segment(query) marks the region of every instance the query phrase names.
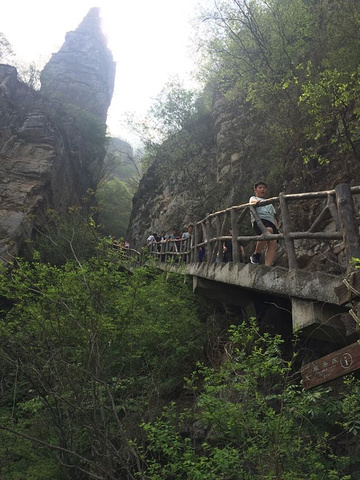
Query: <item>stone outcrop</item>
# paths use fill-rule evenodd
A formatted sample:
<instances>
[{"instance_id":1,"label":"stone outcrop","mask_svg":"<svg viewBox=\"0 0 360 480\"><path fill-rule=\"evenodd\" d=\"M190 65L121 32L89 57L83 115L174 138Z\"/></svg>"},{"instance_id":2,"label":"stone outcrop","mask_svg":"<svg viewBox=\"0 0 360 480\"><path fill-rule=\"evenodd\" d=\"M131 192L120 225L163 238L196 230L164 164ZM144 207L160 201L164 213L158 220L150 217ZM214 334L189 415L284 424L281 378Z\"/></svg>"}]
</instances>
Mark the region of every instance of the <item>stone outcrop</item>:
<instances>
[{"instance_id":1,"label":"stone outcrop","mask_svg":"<svg viewBox=\"0 0 360 480\"><path fill-rule=\"evenodd\" d=\"M110 105L114 87L115 67L112 56L106 45L106 39L101 30L101 25L98 8L92 8L75 31L67 33L64 44L59 51L53 55L41 73L41 92L49 98L55 98L66 104L70 104L88 112L105 123L108 109Z\"/></svg>"},{"instance_id":2,"label":"stone outcrop","mask_svg":"<svg viewBox=\"0 0 360 480\"><path fill-rule=\"evenodd\" d=\"M45 211L50 208L63 212L70 206L79 205L87 190L96 186L96 176L102 165L105 154L103 144L90 143L78 118L68 113L67 105L74 105L79 112L84 108L94 116L100 130L105 131L106 112L110 104L114 81L114 64L101 31L98 9L92 9L76 31L68 34L60 56L54 55L45 68L44 85L39 93L17 79L16 68L0 64L0 257L4 262L18 253L23 241L31 236L35 226L41 226L45 219ZM71 77L71 65L76 72Z\"/></svg>"}]
</instances>

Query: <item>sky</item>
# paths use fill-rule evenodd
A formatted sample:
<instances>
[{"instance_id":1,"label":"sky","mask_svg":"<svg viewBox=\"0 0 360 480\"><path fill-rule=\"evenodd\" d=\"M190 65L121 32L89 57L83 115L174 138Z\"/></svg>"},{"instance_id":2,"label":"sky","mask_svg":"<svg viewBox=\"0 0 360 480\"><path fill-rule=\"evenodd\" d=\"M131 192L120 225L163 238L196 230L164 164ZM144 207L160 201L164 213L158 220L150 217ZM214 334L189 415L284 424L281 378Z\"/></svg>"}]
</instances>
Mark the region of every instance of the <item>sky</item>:
<instances>
[{"instance_id":1,"label":"sky","mask_svg":"<svg viewBox=\"0 0 360 480\"><path fill-rule=\"evenodd\" d=\"M104 34L108 37L108 46L112 53L117 66L114 95L108 114L109 133L113 136L119 136L133 144L137 142L137 138L124 123L127 112L143 117L156 96L170 79L176 76L185 81L184 85L189 88L193 87L192 73L194 69L190 47L190 38L193 33L190 20L196 15L199 0L63 0L59 3L48 0L18 0L8 1L1 7L0 22L0 30L11 44L19 60L36 63L42 67L53 53L57 52L63 44L66 32L75 30L92 7L100 7Z\"/></svg>"}]
</instances>

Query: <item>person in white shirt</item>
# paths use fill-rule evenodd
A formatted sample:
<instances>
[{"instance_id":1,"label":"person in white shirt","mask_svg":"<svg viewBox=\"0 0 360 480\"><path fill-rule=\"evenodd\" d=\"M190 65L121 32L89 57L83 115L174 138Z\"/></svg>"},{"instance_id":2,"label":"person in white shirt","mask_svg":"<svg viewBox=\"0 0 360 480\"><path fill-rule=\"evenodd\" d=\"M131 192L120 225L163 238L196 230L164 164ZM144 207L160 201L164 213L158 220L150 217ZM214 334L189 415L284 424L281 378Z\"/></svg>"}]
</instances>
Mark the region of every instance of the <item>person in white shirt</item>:
<instances>
[{"instance_id":1,"label":"person in white shirt","mask_svg":"<svg viewBox=\"0 0 360 480\"><path fill-rule=\"evenodd\" d=\"M150 234L147 239L147 246L149 246L153 243L156 242L156 234Z\"/></svg>"},{"instance_id":2,"label":"person in white shirt","mask_svg":"<svg viewBox=\"0 0 360 480\"><path fill-rule=\"evenodd\" d=\"M251 263L259 265L261 253L266 246L265 259L265 266L273 266L276 250L276 240L266 241L263 240L256 243L255 251L250 258ZM268 232L272 234L279 234L279 225L276 216L276 212L274 207L271 203L267 205L257 207L257 212ZM266 198L267 190L267 184L261 181L254 184L254 194L256 195L250 197L249 203L254 203L258 204ZM251 215L251 220L255 234L261 235L262 233L252 214Z\"/></svg>"}]
</instances>

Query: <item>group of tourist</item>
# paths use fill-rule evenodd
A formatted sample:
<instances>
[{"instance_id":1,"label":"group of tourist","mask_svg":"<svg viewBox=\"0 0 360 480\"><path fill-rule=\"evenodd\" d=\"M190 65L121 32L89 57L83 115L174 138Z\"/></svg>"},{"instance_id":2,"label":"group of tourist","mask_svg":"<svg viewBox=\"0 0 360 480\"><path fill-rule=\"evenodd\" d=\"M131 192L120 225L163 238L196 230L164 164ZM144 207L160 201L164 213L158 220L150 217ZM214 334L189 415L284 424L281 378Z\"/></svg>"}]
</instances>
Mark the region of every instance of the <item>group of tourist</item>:
<instances>
[{"instance_id":1,"label":"group of tourist","mask_svg":"<svg viewBox=\"0 0 360 480\"><path fill-rule=\"evenodd\" d=\"M178 253L187 251L188 243L184 241L190 238L193 233L194 227L191 223L181 231L174 229L168 234L164 231L159 234L155 233L150 234L146 241L148 247L155 248L160 251L162 243L168 242L167 248L167 252ZM270 204L262 206L258 205L266 199L267 189L266 182L260 181L254 184L254 195L250 197L249 203L258 204L256 211L265 229L271 234L279 234L279 227L274 206ZM266 266L273 266L276 250L276 240L262 240L257 242L253 254L249 257L252 264L261 264L261 254L265 248L265 257L264 262ZM225 263L233 261L233 248L232 239L227 239L222 244L222 259ZM261 235L262 231L252 212L250 212L252 226L256 235ZM240 257L244 262L245 254L244 245L239 243L240 253ZM199 253L199 261L203 261L206 250L202 247ZM230 229L229 236L232 237L232 229Z\"/></svg>"},{"instance_id":2,"label":"group of tourist","mask_svg":"<svg viewBox=\"0 0 360 480\"><path fill-rule=\"evenodd\" d=\"M169 247L167 251L171 250L174 252L179 252L183 250L182 246L185 240L191 237L193 233L194 226L191 224L187 226L181 231L176 230L178 229L172 229L170 233L163 231L159 234L155 233L150 234L147 238L146 243L148 247L154 245L156 245L167 242Z\"/></svg>"}]
</instances>

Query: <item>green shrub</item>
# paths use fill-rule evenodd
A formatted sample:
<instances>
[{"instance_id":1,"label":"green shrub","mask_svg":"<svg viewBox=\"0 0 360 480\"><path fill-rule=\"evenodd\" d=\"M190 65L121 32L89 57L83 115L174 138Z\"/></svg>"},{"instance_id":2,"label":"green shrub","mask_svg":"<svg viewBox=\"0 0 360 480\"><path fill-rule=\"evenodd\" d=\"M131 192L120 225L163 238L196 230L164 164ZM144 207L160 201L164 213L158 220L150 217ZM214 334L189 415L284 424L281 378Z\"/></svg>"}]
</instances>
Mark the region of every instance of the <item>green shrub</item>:
<instances>
[{"instance_id":1,"label":"green shrub","mask_svg":"<svg viewBox=\"0 0 360 480\"><path fill-rule=\"evenodd\" d=\"M360 387L359 381L352 379L345 381L341 394L331 395L331 387L324 387L305 392L295 379L292 361L284 361L281 357L280 347L282 340L279 336L261 335L254 323L244 324L230 329L232 345L228 345L228 354L219 370L201 365L189 381L189 387L198 397L195 409L178 413L174 406L166 409L156 421L142 424L148 436L143 456L147 466L145 478L150 480L195 479L251 480L257 478L266 480L343 479L353 478L347 473L351 458L339 448L339 441L350 442L356 439L357 431L352 431L348 419L354 427L360 419L360 413L355 400L358 396Z\"/></svg>"}]
</instances>

